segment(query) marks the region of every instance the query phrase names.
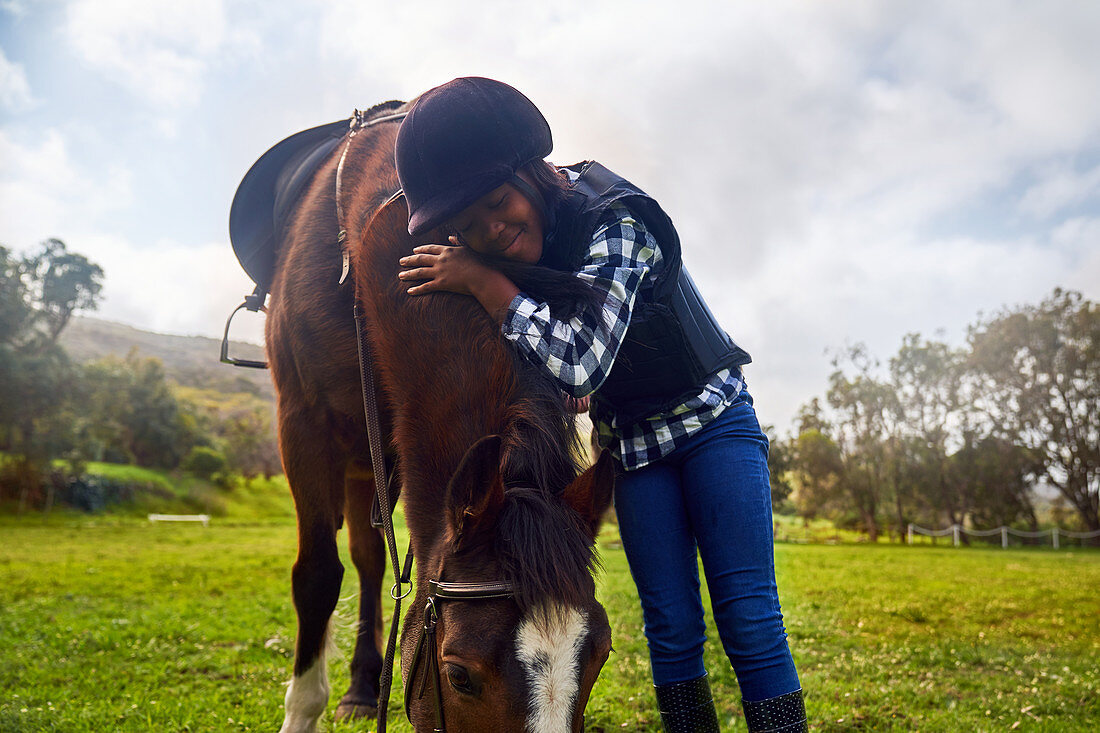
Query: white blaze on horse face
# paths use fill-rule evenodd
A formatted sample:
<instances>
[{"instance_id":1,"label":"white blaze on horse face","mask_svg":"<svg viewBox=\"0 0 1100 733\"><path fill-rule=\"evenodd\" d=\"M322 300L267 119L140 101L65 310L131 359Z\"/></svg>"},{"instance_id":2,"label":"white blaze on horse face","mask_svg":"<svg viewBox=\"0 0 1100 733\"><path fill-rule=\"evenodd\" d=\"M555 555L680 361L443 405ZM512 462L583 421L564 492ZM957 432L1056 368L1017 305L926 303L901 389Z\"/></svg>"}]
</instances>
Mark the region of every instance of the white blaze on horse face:
<instances>
[{"instance_id":1,"label":"white blaze on horse face","mask_svg":"<svg viewBox=\"0 0 1100 733\"><path fill-rule=\"evenodd\" d=\"M578 610L570 608L547 612L544 608L531 611L518 627L516 635L517 655L526 672L531 695L526 729L530 733L561 733L570 729L578 694L580 673L579 658L582 645L588 633L587 617Z\"/></svg>"},{"instance_id":2,"label":"white blaze on horse face","mask_svg":"<svg viewBox=\"0 0 1100 733\"><path fill-rule=\"evenodd\" d=\"M279 733L315 733L316 725L328 702L329 690L324 649L312 666L299 676L294 676L289 686L285 699L285 717Z\"/></svg>"}]
</instances>

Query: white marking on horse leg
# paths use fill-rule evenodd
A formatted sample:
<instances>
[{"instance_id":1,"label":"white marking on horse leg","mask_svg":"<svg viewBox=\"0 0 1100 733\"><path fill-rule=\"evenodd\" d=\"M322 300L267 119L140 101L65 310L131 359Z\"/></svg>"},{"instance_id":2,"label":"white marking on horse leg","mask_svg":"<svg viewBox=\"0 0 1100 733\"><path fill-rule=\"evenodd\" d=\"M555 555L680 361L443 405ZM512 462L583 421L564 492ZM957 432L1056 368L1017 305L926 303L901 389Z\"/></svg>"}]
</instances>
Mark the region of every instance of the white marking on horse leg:
<instances>
[{"instance_id":1,"label":"white marking on horse leg","mask_svg":"<svg viewBox=\"0 0 1100 733\"><path fill-rule=\"evenodd\" d=\"M316 660L303 674L294 676L289 685L285 698L285 717L279 733L315 733L318 720L324 711L328 701L330 690L327 676L326 653L326 644L322 644L321 650Z\"/></svg>"},{"instance_id":2,"label":"white marking on horse leg","mask_svg":"<svg viewBox=\"0 0 1100 733\"><path fill-rule=\"evenodd\" d=\"M540 609L532 611L520 624L516 633L517 655L526 673L531 692L529 711L526 728L529 733L561 733L569 730L577 700L579 684L579 654L588 630L587 617L577 610L570 608L551 611Z\"/></svg>"}]
</instances>

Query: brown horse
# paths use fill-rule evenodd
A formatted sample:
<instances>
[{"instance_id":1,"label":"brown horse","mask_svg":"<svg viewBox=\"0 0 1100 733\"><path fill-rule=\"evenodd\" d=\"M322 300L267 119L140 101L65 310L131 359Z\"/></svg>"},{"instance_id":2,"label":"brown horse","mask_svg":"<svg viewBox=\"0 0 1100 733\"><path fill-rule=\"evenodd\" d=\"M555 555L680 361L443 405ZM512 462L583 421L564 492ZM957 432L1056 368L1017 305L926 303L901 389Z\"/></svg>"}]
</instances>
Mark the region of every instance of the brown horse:
<instances>
[{"instance_id":1,"label":"brown horse","mask_svg":"<svg viewBox=\"0 0 1100 733\"><path fill-rule=\"evenodd\" d=\"M579 731L589 692L610 650L610 628L593 590L594 540L600 517L609 504L613 471L607 456L578 477L572 416L560 392L530 364L516 357L475 300L450 293L411 298L397 278L398 260L419 243L407 234L407 213L402 199L383 205L399 187L393 163L396 122L361 128L348 145L341 175L341 204L352 257L352 277L342 284L335 194L340 145L316 172L294 209L278 248L266 334L268 356L278 394L279 436L283 463L296 505L299 547L291 578L298 625L293 679L287 693L283 732L314 730L329 696L324 654L328 623L339 596L343 570L337 551L337 531L346 519L352 559L360 579L359 633L351 663L351 684L336 710L337 717L363 717L377 714L382 633L381 594L386 555L380 533L369 524L374 488L366 440L352 307L357 296L363 311L377 382L376 395L392 462L396 465L417 571L414 596L404 622L401 646L408 712L416 730L430 730L444 718L449 731ZM429 659L412 671L409 664L422 631L430 583L504 582L512 589L507 597L439 603L434 644L423 648ZM395 104L371 112L394 113ZM445 241L437 232L427 241Z\"/></svg>"}]
</instances>

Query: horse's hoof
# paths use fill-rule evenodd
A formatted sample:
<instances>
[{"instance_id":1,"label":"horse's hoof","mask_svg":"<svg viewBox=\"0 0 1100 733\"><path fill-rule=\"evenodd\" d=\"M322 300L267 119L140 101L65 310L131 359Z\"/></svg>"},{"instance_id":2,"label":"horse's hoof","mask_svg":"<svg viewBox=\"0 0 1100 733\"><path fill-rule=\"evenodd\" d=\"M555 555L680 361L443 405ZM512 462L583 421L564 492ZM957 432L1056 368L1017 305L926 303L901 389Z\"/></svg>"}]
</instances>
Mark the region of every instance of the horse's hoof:
<instances>
[{"instance_id":1,"label":"horse's hoof","mask_svg":"<svg viewBox=\"0 0 1100 733\"><path fill-rule=\"evenodd\" d=\"M377 705L364 702L363 703L347 702L341 701L338 705L335 712L335 720L340 721L352 721L367 718L373 718L377 717Z\"/></svg>"}]
</instances>

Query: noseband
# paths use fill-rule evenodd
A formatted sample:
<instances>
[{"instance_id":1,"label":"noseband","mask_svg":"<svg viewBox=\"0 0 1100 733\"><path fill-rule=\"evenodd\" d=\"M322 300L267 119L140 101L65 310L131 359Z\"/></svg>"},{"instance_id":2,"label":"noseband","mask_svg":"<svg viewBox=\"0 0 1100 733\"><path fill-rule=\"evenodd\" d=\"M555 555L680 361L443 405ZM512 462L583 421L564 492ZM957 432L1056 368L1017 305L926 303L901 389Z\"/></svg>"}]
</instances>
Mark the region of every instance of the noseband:
<instances>
[{"instance_id":1,"label":"noseband","mask_svg":"<svg viewBox=\"0 0 1100 733\"><path fill-rule=\"evenodd\" d=\"M436 629L439 616L437 605L445 601L479 601L514 597L512 585L501 581L487 582L447 582L430 580L428 586L428 599L424 614L424 624L412 657L404 691L406 717L410 718L410 694L421 663L427 664L416 699L422 699L427 685L434 679L434 689L433 698L436 732L445 731L442 691L442 681L438 664Z\"/></svg>"}]
</instances>

